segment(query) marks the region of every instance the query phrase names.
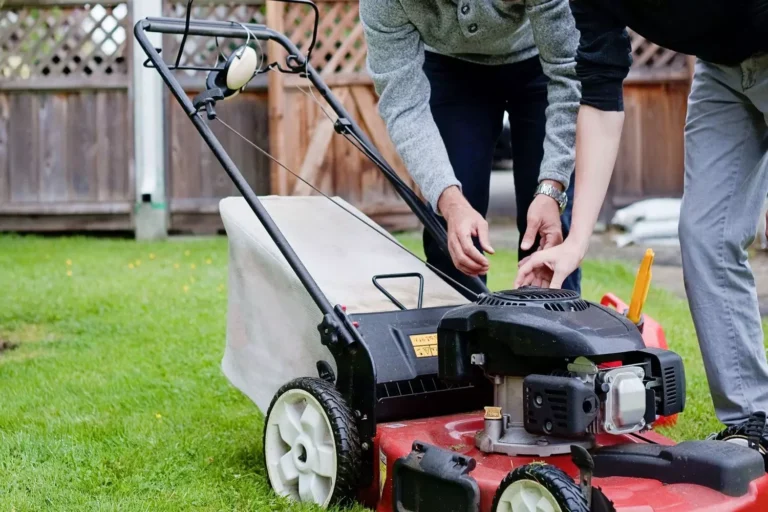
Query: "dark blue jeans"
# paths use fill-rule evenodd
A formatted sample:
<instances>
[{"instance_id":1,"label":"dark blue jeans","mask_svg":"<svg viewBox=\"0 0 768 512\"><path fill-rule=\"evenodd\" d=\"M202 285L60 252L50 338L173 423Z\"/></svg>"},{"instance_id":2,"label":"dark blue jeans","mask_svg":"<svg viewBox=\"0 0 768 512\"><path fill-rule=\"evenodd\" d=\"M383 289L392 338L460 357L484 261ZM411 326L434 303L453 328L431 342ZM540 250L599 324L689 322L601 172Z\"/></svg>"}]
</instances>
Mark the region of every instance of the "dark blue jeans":
<instances>
[{"instance_id":1,"label":"dark blue jeans","mask_svg":"<svg viewBox=\"0 0 768 512\"><path fill-rule=\"evenodd\" d=\"M457 59L427 52L423 68L431 85L431 112L447 149L448 155L456 176L462 185L464 195L475 210L486 217L488 208L491 169L495 145L502 132L504 111L509 115L517 214L517 226L520 233L519 245L527 227L527 213L534 196L542 160L546 118L548 77L544 74L538 58L508 65L490 66L470 63ZM427 261L466 286L476 289L471 280L455 268L448 254L442 252L433 238L425 230L423 242ZM570 227L574 182L573 178L567 193L569 198L568 205L562 217L563 237L567 236ZM563 284L563 288L580 292L581 271L577 269ZM538 239L532 250L524 251L518 248L518 255L521 260L538 248Z\"/></svg>"}]
</instances>

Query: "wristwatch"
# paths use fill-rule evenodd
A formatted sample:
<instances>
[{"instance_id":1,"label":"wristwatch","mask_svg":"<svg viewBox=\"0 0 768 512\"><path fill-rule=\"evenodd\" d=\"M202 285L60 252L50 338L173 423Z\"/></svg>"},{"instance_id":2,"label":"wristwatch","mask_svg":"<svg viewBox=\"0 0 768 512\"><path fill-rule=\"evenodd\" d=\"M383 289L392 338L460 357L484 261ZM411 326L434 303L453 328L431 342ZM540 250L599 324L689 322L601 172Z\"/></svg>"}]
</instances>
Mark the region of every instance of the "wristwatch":
<instances>
[{"instance_id":1,"label":"wristwatch","mask_svg":"<svg viewBox=\"0 0 768 512\"><path fill-rule=\"evenodd\" d=\"M566 207L568 199L566 193L557 189L556 187L548 183L541 182L537 187L534 196L541 194L548 196L552 198L558 203L561 215L562 215Z\"/></svg>"}]
</instances>

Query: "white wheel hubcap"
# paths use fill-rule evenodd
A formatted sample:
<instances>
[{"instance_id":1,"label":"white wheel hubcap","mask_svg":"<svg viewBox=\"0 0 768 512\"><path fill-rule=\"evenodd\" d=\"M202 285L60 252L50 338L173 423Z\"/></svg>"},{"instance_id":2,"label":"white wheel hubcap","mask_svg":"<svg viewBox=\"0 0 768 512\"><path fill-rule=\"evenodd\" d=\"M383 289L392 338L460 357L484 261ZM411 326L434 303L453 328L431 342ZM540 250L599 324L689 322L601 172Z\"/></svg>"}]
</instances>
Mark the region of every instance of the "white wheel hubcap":
<instances>
[{"instance_id":1,"label":"white wheel hubcap","mask_svg":"<svg viewBox=\"0 0 768 512\"><path fill-rule=\"evenodd\" d=\"M330 422L318 401L309 393L300 389L292 389L281 395L275 403L265 425L265 450L267 469L270 483L277 494L289 497L296 501L313 503L323 506L328 505L332 495L336 480L337 458Z\"/></svg>"},{"instance_id":2,"label":"white wheel hubcap","mask_svg":"<svg viewBox=\"0 0 768 512\"><path fill-rule=\"evenodd\" d=\"M501 496L497 507L496 512L562 512L562 510L552 494L542 485L537 482L530 480L519 480L514 482L505 489Z\"/></svg>"}]
</instances>

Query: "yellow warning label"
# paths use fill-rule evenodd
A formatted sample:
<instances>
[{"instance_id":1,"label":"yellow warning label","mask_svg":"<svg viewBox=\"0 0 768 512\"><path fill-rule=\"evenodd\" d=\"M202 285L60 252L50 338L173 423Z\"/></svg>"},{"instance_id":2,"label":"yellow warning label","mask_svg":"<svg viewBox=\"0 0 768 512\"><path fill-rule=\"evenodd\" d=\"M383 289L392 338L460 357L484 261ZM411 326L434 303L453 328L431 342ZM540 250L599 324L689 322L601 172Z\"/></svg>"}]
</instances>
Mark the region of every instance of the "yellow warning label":
<instances>
[{"instance_id":1,"label":"yellow warning label","mask_svg":"<svg viewBox=\"0 0 768 512\"><path fill-rule=\"evenodd\" d=\"M492 420L493 419L502 419L501 411L501 407L485 406L485 414L484 419Z\"/></svg>"},{"instance_id":2,"label":"yellow warning label","mask_svg":"<svg viewBox=\"0 0 768 512\"><path fill-rule=\"evenodd\" d=\"M410 339L417 358L434 357L438 355L438 338L436 333L432 334L427 334L411 335Z\"/></svg>"},{"instance_id":3,"label":"yellow warning label","mask_svg":"<svg viewBox=\"0 0 768 512\"><path fill-rule=\"evenodd\" d=\"M386 480L387 466L387 461L386 456L383 451L380 450L379 457L380 455L379 466L379 479L380 499L383 494L383 492Z\"/></svg>"}]
</instances>

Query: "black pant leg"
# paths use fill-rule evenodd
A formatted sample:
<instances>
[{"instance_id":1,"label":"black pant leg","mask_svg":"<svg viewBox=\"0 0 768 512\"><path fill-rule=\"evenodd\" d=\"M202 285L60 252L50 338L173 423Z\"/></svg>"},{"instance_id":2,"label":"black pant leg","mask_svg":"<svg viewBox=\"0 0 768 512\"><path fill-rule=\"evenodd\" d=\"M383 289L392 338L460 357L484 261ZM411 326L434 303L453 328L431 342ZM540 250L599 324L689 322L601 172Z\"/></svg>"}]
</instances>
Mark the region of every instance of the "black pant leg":
<instances>
[{"instance_id":1,"label":"black pant leg","mask_svg":"<svg viewBox=\"0 0 768 512\"><path fill-rule=\"evenodd\" d=\"M474 209L485 217L488 208L491 168L495 144L501 132L504 106L503 100L497 97L495 81L493 75L498 68L477 65L427 52L424 69L431 86L430 106L432 115L444 142L456 177L462 185L463 194ZM424 251L429 263L459 282L478 292L468 277L455 268L448 253L442 251L435 240L425 231L423 237ZM479 248L479 243L475 239L475 245ZM441 222L446 225L445 220L441 217Z\"/></svg>"},{"instance_id":2,"label":"black pant leg","mask_svg":"<svg viewBox=\"0 0 768 512\"><path fill-rule=\"evenodd\" d=\"M543 145L546 132L547 85L549 80L543 72L538 58L508 67L509 76L507 80L515 86L510 88L512 93L509 97L508 110L512 142L513 164L517 211L517 225L520 235L520 243L527 228L527 214L536 189L544 152ZM572 180L567 193L569 200L565 211L561 218L563 229L563 236L567 237L570 226L574 185ZM563 282L563 288L580 292L581 271L578 269ZM522 259L531 254L537 249L539 242L538 236L535 243L529 251L518 250L518 258Z\"/></svg>"}]
</instances>

